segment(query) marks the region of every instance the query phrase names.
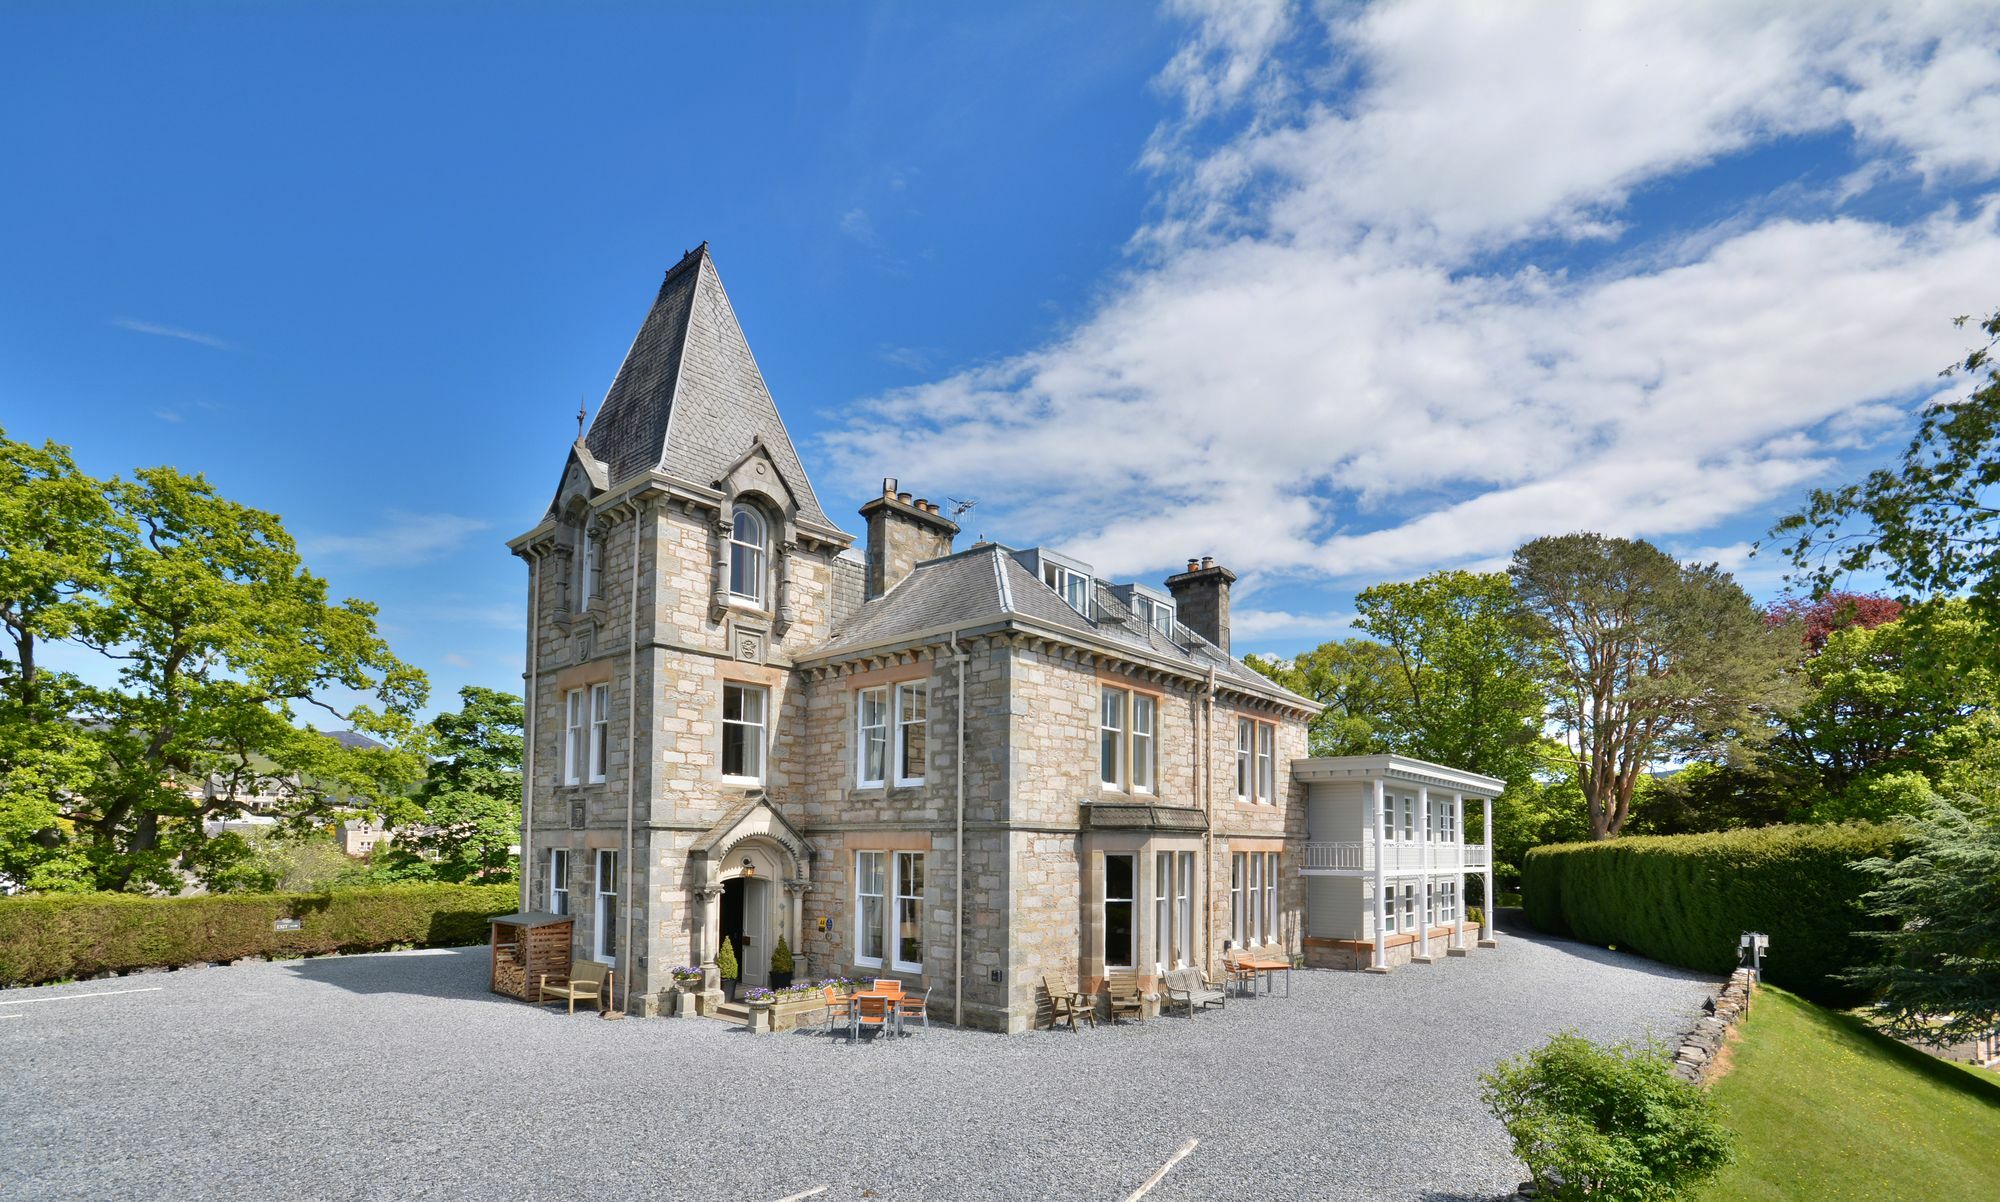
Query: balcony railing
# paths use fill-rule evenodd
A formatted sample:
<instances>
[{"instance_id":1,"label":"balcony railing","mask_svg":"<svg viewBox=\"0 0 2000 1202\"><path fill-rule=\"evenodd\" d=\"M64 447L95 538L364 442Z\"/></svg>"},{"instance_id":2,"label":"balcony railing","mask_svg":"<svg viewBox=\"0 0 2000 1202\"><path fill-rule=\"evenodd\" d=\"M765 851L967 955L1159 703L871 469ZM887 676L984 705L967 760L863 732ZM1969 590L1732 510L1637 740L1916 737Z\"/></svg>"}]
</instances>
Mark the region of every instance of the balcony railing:
<instances>
[{"instance_id":1,"label":"balcony railing","mask_svg":"<svg viewBox=\"0 0 2000 1202\"><path fill-rule=\"evenodd\" d=\"M1449 872L1482 870L1488 866L1489 848L1482 844L1388 841L1382 845L1384 869L1390 872ZM1309 873L1372 873L1376 866L1376 844L1370 841L1310 842L1305 845L1304 872Z\"/></svg>"}]
</instances>

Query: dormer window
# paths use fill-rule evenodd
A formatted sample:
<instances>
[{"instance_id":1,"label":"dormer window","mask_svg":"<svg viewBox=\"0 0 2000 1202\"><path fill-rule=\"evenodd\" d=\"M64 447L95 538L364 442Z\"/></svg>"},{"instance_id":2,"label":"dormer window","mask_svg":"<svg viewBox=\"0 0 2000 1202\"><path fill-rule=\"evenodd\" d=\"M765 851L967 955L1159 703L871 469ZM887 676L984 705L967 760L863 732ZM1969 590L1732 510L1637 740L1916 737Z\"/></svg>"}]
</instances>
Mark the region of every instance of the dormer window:
<instances>
[{"instance_id":1,"label":"dormer window","mask_svg":"<svg viewBox=\"0 0 2000 1202\"><path fill-rule=\"evenodd\" d=\"M1153 629L1169 638L1173 637L1176 614L1175 605L1142 595L1135 598L1137 611L1142 620Z\"/></svg>"},{"instance_id":2,"label":"dormer window","mask_svg":"<svg viewBox=\"0 0 2000 1202\"><path fill-rule=\"evenodd\" d=\"M729 590L732 598L740 598L761 607L764 602L768 537L766 523L756 511L748 506L739 505L733 510L729 550L730 557Z\"/></svg>"},{"instance_id":3,"label":"dormer window","mask_svg":"<svg viewBox=\"0 0 2000 1202\"><path fill-rule=\"evenodd\" d=\"M1043 580L1077 612L1089 616L1090 576L1050 562L1043 562Z\"/></svg>"}]
</instances>

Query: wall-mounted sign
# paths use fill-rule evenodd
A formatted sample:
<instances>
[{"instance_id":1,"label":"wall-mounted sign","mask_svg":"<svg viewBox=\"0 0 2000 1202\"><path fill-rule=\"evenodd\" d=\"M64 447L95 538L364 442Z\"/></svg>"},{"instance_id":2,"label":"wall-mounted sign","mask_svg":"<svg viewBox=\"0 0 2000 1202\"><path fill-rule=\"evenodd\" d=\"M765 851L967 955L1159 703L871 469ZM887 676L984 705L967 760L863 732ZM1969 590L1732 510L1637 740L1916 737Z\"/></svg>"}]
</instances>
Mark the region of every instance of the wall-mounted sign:
<instances>
[{"instance_id":1,"label":"wall-mounted sign","mask_svg":"<svg viewBox=\"0 0 2000 1202\"><path fill-rule=\"evenodd\" d=\"M294 918L278 918L273 921L273 930L279 932L300 930L302 926L301 920Z\"/></svg>"}]
</instances>

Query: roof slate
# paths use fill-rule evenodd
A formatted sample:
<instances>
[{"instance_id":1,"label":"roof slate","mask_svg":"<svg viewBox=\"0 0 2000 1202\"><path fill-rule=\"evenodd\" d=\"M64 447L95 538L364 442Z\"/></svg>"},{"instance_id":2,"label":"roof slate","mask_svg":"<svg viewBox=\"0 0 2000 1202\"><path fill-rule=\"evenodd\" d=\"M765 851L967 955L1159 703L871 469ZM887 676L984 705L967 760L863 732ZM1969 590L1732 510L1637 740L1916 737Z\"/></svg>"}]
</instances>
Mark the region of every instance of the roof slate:
<instances>
[{"instance_id":1,"label":"roof slate","mask_svg":"<svg viewBox=\"0 0 2000 1202\"><path fill-rule=\"evenodd\" d=\"M583 441L591 455L606 465L609 487L656 468L704 488L713 485L760 439L797 502L801 521L838 530L824 513L740 327L705 242L669 271Z\"/></svg>"},{"instance_id":2,"label":"roof slate","mask_svg":"<svg viewBox=\"0 0 2000 1202\"><path fill-rule=\"evenodd\" d=\"M1211 670L1237 688L1314 705L1233 658L1185 627L1177 627L1177 638L1170 639L1140 620L1101 582L1096 583L1092 618L1080 613L1021 566L1006 547L990 544L921 564L886 594L864 604L851 622L803 658L826 659L893 643L928 631L1022 618L1203 673Z\"/></svg>"}]
</instances>

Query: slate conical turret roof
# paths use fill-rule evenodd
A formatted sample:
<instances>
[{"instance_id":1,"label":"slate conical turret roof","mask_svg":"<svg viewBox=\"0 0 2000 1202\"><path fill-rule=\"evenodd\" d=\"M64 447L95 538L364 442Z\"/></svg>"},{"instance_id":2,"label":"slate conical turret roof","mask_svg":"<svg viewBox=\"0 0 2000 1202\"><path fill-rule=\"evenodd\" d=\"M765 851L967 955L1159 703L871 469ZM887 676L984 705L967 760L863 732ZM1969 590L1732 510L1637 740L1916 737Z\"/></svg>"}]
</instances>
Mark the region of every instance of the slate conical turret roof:
<instances>
[{"instance_id":1,"label":"slate conical turret roof","mask_svg":"<svg viewBox=\"0 0 2000 1202\"><path fill-rule=\"evenodd\" d=\"M608 488L654 468L697 486L713 486L760 440L796 501L800 521L837 531L821 508L734 313L705 242L670 269L583 441L586 450L606 467Z\"/></svg>"}]
</instances>

